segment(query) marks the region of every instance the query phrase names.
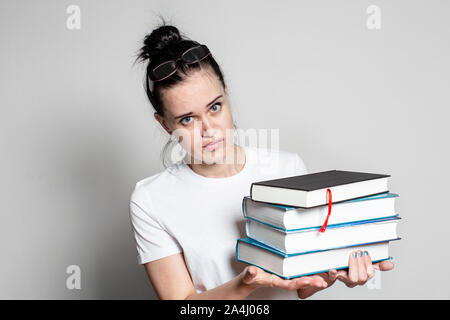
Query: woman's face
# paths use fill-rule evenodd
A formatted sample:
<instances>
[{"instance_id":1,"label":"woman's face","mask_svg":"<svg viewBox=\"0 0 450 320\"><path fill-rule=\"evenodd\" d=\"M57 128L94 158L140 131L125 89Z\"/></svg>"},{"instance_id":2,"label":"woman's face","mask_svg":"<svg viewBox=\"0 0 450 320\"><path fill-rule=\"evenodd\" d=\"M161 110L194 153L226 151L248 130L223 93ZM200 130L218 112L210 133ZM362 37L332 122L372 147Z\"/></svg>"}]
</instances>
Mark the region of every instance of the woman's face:
<instances>
[{"instance_id":1,"label":"woman's face","mask_svg":"<svg viewBox=\"0 0 450 320\"><path fill-rule=\"evenodd\" d=\"M182 82L161 92L161 97L164 107L165 117L161 118L156 112L155 117L169 134L173 134L179 138L179 143L188 154L187 159L191 163L205 163L209 164L218 163L227 163L227 152L231 155L233 148L233 123L227 90L224 90L220 81L210 69L202 69L191 74Z\"/></svg>"}]
</instances>

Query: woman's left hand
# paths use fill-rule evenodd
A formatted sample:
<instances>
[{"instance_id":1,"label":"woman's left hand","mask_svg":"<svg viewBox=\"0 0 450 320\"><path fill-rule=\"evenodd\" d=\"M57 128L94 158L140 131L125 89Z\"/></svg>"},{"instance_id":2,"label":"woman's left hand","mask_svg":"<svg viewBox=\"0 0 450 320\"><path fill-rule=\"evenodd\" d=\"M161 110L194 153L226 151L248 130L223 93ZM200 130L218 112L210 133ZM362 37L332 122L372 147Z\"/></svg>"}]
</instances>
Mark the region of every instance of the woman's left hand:
<instances>
[{"instance_id":1,"label":"woman's left hand","mask_svg":"<svg viewBox=\"0 0 450 320\"><path fill-rule=\"evenodd\" d=\"M382 271L388 271L394 268L394 264L390 261L384 261L378 262L373 264L370 257L369 253L366 251L355 251L350 254L349 260L349 266L348 270L346 269L337 271L337 279L345 283L347 287L352 288L358 285L363 285L370 279L375 275L375 269Z\"/></svg>"},{"instance_id":2,"label":"woman's left hand","mask_svg":"<svg viewBox=\"0 0 450 320\"><path fill-rule=\"evenodd\" d=\"M372 263L370 256L367 251L355 251L350 254L349 261L349 268L336 271L335 269L331 269L329 272L318 274L320 276L326 281L329 287L338 279L344 283L347 287L352 288L358 285L363 285L375 275L375 269L382 271L388 271L394 268L394 264L390 261L383 261L375 263ZM309 289L301 289L297 290L298 296L299 298L304 299L323 289L317 288L313 288Z\"/></svg>"}]
</instances>

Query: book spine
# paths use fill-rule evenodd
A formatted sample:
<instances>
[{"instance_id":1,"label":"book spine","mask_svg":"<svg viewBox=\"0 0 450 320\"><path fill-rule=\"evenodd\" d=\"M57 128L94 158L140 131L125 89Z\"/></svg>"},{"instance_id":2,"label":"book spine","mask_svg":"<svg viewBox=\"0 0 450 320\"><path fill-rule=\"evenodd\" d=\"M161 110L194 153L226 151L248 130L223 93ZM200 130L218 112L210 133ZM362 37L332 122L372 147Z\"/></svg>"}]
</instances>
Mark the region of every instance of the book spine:
<instances>
[{"instance_id":1,"label":"book spine","mask_svg":"<svg viewBox=\"0 0 450 320\"><path fill-rule=\"evenodd\" d=\"M244 197L242 201L242 210L244 218L247 218L246 209L245 209L247 201L248 200Z\"/></svg>"},{"instance_id":2,"label":"book spine","mask_svg":"<svg viewBox=\"0 0 450 320\"><path fill-rule=\"evenodd\" d=\"M249 225L248 227L249 223L249 219L246 219L245 222L245 228L246 236L250 238L251 238L249 234Z\"/></svg>"}]
</instances>

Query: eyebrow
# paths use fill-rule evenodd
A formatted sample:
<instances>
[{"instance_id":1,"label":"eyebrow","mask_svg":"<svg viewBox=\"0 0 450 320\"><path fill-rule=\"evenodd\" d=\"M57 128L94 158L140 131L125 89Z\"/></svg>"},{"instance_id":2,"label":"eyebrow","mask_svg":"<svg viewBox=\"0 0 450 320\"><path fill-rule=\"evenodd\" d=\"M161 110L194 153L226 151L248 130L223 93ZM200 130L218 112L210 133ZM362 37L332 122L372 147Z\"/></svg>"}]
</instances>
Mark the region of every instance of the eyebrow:
<instances>
[{"instance_id":1,"label":"eyebrow","mask_svg":"<svg viewBox=\"0 0 450 320\"><path fill-rule=\"evenodd\" d=\"M212 104L218 99L223 96L222 95L222 94L220 95L215 98L204 107L207 108ZM188 116L192 114L192 112L190 112L179 116L177 116L173 119L177 119Z\"/></svg>"}]
</instances>

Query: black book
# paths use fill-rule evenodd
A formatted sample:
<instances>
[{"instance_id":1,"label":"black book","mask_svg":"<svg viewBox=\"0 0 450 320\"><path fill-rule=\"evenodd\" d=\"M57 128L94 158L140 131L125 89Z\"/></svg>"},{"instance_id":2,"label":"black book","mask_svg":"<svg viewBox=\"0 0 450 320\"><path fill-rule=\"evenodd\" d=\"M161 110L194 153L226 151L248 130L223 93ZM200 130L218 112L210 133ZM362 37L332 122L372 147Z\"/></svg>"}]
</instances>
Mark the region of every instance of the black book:
<instances>
[{"instance_id":1,"label":"black book","mask_svg":"<svg viewBox=\"0 0 450 320\"><path fill-rule=\"evenodd\" d=\"M262 181L251 183L250 196L252 200L262 202L304 208L309 208L328 204L328 194L327 189L330 188L332 203L388 192L388 178L391 175L370 173L334 170L320 172Z\"/></svg>"}]
</instances>

